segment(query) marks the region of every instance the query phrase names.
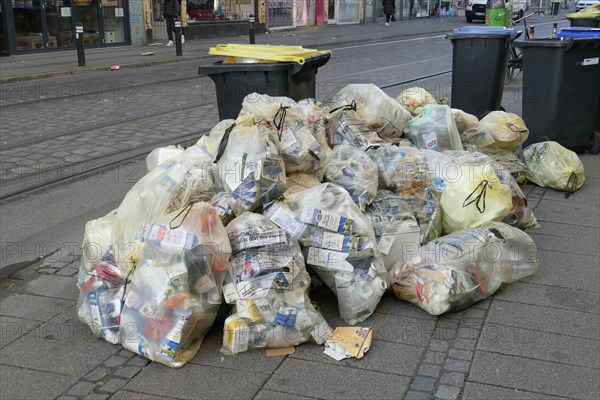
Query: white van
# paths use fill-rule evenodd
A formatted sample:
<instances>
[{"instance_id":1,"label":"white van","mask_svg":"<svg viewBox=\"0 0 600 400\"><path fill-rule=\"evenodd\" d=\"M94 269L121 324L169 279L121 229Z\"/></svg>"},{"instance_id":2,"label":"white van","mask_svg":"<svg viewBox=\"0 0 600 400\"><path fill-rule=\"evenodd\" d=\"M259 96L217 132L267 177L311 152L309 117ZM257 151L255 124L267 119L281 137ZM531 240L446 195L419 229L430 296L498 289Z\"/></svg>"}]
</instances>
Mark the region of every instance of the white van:
<instances>
[{"instance_id":1,"label":"white van","mask_svg":"<svg viewBox=\"0 0 600 400\"><path fill-rule=\"evenodd\" d=\"M466 0L465 4L466 4L465 14L467 23L470 23L474 20L485 20L486 8L487 0ZM520 18L524 15L527 8L527 0L513 0L511 1L505 0L506 7L510 10L511 19L516 19Z\"/></svg>"}]
</instances>

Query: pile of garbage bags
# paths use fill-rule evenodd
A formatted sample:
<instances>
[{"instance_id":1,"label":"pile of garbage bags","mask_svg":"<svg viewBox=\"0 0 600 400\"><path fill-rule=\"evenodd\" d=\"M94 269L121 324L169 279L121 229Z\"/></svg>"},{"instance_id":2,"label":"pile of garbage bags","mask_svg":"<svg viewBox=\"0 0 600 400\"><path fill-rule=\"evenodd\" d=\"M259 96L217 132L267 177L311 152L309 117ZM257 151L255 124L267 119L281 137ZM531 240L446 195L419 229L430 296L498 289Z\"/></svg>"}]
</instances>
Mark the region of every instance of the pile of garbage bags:
<instances>
[{"instance_id":1,"label":"pile of garbage bags","mask_svg":"<svg viewBox=\"0 0 600 400\"><path fill-rule=\"evenodd\" d=\"M583 167L575 154L553 142L537 143L517 153L529 132L518 115L497 111L481 119L438 102L422 88L406 89L394 99L373 84L356 84L341 89L326 106L311 98L301 101L252 93L245 98L238 119L223 120L191 147L170 146L153 150L146 160L149 172L130 189L117 209L86 225L78 284L80 291L78 314L95 335L145 357L177 368L193 358L220 311L230 309L224 321L222 353L235 354L253 349L290 347L309 341L330 346L335 340L334 332L310 297L311 283L321 280L336 296L341 318L351 326L369 319L386 290L434 315L461 309L493 294L500 286L535 273L539 263L535 243L523 230L539 226L519 184L526 181L572 193L585 182Z\"/></svg>"}]
</instances>

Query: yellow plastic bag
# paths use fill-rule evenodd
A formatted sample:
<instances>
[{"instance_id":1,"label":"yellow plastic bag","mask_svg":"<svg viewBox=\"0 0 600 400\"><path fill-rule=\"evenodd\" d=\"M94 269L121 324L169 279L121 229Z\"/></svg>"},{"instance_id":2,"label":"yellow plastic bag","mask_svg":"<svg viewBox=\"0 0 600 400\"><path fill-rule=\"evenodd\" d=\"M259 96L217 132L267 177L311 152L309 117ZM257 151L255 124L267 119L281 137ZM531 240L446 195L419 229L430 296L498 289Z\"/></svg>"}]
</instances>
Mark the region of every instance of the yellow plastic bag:
<instances>
[{"instance_id":1,"label":"yellow plastic bag","mask_svg":"<svg viewBox=\"0 0 600 400\"><path fill-rule=\"evenodd\" d=\"M442 193L441 202L443 232L447 234L458 230L479 227L490 221L501 221L509 215L512 209L512 192L510 187L500 182L491 166L473 166L461 165L460 170L461 174L456 180L446 182L446 190Z\"/></svg>"},{"instance_id":2,"label":"yellow plastic bag","mask_svg":"<svg viewBox=\"0 0 600 400\"><path fill-rule=\"evenodd\" d=\"M558 143L553 141L547 141L530 145L522 152L521 157L526 165L526 178L530 181L542 187L547 187L568 192L566 197L581 187L585 180L585 173L583 164L576 154L572 151L565 148Z\"/></svg>"},{"instance_id":3,"label":"yellow plastic bag","mask_svg":"<svg viewBox=\"0 0 600 400\"><path fill-rule=\"evenodd\" d=\"M490 133L496 143L490 145L498 149L510 150L515 151L528 137L529 131L525 124L524 120L518 115L501 111L493 111L481 119L477 127L478 129Z\"/></svg>"},{"instance_id":4,"label":"yellow plastic bag","mask_svg":"<svg viewBox=\"0 0 600 400\"><path fill-rule=\"evenodd\" d=\"M436 99L428 92L424 88L420 87L412 87L402 91L396 98L398 102L413 112L418 108L422 107L428 104L437 104Z\"/></svg>"}]
</instances>

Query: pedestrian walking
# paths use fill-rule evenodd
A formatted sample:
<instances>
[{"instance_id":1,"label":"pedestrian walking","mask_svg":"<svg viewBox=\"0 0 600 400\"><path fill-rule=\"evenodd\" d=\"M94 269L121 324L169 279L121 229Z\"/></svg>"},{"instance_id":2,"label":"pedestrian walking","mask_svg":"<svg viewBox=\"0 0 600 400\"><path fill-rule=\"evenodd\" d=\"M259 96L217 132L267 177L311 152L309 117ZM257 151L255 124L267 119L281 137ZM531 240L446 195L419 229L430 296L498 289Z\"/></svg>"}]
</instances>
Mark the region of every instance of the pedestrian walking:
<instances>
[{"instance_id":1,"label":"pedestrian walking","mask_svg":"<svg viewBox=\"0 0 600 400\"><path fill-rule=\"evenodd\" d=\"M394 14L395 9L395 5L394 0L382 0L383 8L384 13L386 17L386 21L385 26L389 26Z\"/></svg>"},{"instance_id":2,"label":"pedestrian walking","mask_svg":"<svg viewBox=\"0 0 600 400\"><path fill-rule=\"evenodd\" d=\"M169 42L168 40L167 46L173 46L173 34L175 31L175 19L179 17L180 13L180 5L178 0L165 0L164 4L163 15L165 19L166 23L167 33Z\"/></svg>"}]
</instances>

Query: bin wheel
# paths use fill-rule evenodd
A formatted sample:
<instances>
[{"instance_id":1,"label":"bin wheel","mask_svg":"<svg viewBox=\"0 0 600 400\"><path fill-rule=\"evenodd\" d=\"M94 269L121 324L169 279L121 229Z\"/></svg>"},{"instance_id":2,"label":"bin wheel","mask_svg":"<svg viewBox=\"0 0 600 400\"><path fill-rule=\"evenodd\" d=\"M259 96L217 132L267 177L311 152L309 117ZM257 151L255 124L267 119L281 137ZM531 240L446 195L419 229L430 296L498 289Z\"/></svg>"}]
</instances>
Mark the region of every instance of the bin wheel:
<instances>
[{"instance_id":1,"label":"bin wheel","mask_svg":"<svg viewBox=\"0 0 600 400\"><path fill-rule=\"evenodd\" d=\"M588 152L595 155L599 153L600 153L600 132L594 132L592 135L588 149Z\"/></svg>"},{"instance_id":2,"label":"bin wheel","mask_svg":"<svg viewBox=\"0 0 600 400\"><path fill-rule=\"evenodd\" d=\"M472 23L473 19L471 18L466 18L466 22L468 23Z\"/></svg>"}]
</instances>

